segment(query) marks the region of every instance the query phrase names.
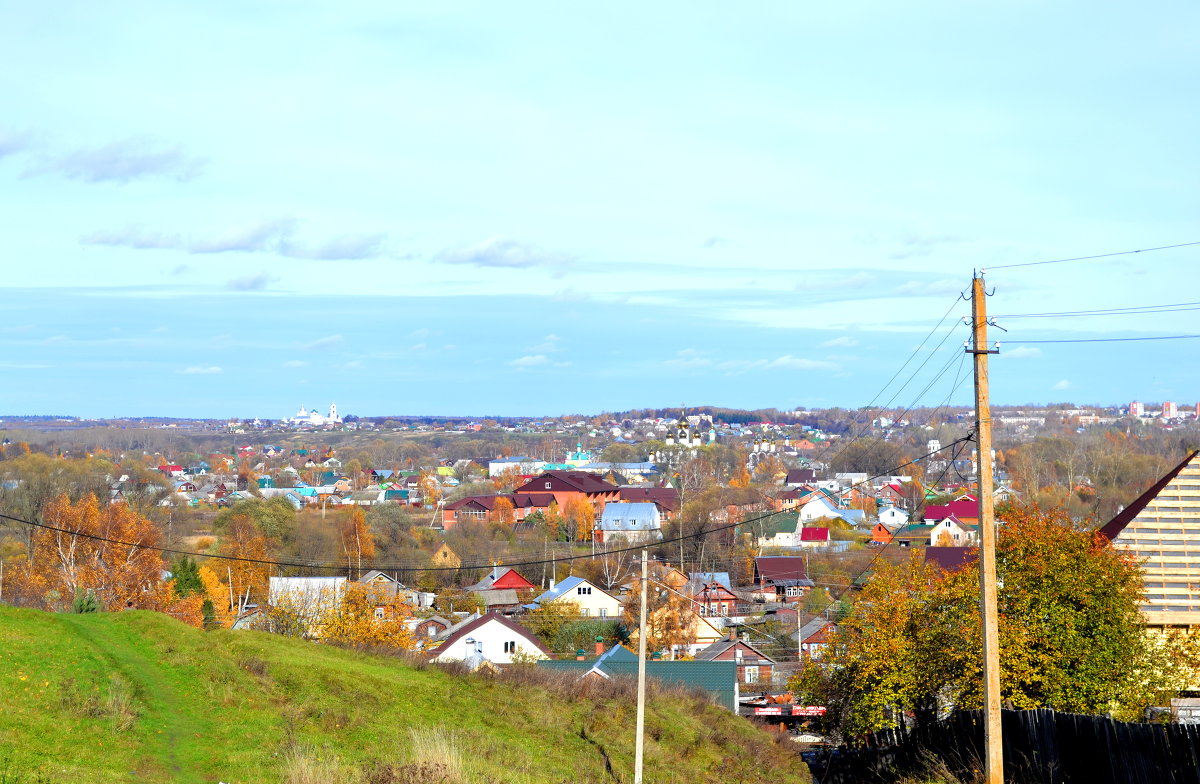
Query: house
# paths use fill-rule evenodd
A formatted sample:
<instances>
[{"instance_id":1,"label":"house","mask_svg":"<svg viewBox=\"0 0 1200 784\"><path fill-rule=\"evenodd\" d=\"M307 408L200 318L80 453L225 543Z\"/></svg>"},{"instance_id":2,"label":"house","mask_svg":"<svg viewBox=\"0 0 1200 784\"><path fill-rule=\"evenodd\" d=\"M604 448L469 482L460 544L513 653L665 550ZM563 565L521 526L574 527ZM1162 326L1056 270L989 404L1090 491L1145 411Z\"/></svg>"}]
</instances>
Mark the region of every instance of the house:
<instances>
[{"instance_id":1,"label":"house","mask_svg":"<svg viewBox=\"0 0 1200 784\"><path fill-rule=\"evenodd\" d=\"M475 591L498 590L507 590L526 591L534 589L535 585L515 569L497 565L477 583L466 587L466 590Z\"/></svg>"},{"instance_id":2,"label":"house","mask_svg":"<svg viewBox=\"0 0 1200 784\"><path fill-rule=\"evenodd\" d=\"M494 459L487 462L488 478L514 473L522 475L530 475L542 470L546 462L527 456L514 456Z\"/></svg>"},{"instance_id":3,"label":"house","mask_svg":"<svg viewBox=\"0 0 1200 784\"><path fill-rule=\"evenodd\" d=\"M583 498L600 510L606 503L619 499L619 488L590 473L579 471L548 471L534 477L514 490L513 495L548 494L553 496L560 509L565 509L568 502L573 499Z\"/></svg>"},{"instance_id":4,"label":"house","mask_svg":"<svg viewBox=\"0 0 1200 784\"><path fill-rule=\"evenodd\" d=\"M903 527L894 532L892 539L899 547L926 546L930 543L930 532L934 526L922 524L912 524Z\"/></svg>"},{"instance_id":5,"label":"house","mask_svg":"<svg viewBox=\"0 0 1200 784\"><path fill-rule=\"evenodd\" d=\"M555 502L553 494L530 493L521 495L509 494L478 496L469 496L444 505L442 513L442 530L448 530L463 520L491 521L504 522L500 519L511 512L511 517L507 522L518 522L523 520L530 514L537 511L546 512ZM506 508L503 504L497 505L502 498L510 505Z\"/></svg>"},{"instance_id":6,"label":"house","mask_svg":"<svg viewBox=\"0 0 1200 784\"><path fill-rule=\"evenodd\" d=\"M933 525L929 531L929 546L966 546L979 543L980 530L978 525L966 525L952 515Z\"/></svg>"},{"instance_id":7,"label":"house","mask_svg":"<svg viewBox=\"0 0 1200 784\"><path fill-rule=\"evenodd\" d=\"M819 661L832 633L836 630L836 625L825 617L819 616L802 625L797 634L800 656Z\"/></svg>"},{"instance_id":8,"label":"house","mask_svg":"<svg viewBox=\"0 0 1200 784\"><path fill-rule=\"evenodd\" d=\"M734 661L737 666L737 674L738 682L746 686L757 684L771 684L775 661L747 642L740 639L734 634L730 634L698 652L695 657L697 661Z\"/></svg>"},{"instance_id":9,"label":"house","mask_svg":"<svg viewBox=\"0 0 1200 784\"><path fill-rule=\"evenodd\" d=\"M431 565L438 568L445 568L456 569L461 566L461 558L443 541L431 557Z\"/></svg>"},{"instance_id":10,"label":"house","mask_svg":"<svg viewBox=\"0 0 1200 784\"><path fill-rule=\"evenodd\" d=\"M736 614L738 598L728 584L728 575L725 573L725 583L715 580L697 579L694 575L685 588L683 592L691 598L698 614L705 617L720 618L727 618Z\"/></svg>"},{"instance_id":11,"label":"house","mask_svg":"<svg viewBox=\"0 0 1200 784\"><path fill-rule=\"evenodd\" d=\"M336 608L341 601L349 581L347 577L280 577L270 576L269 581L269 604L274 608L286 610L290 614L294 614L308 625L308 633L314 636L320 636L320 625L322 616Z\"/></svg>"},{"instance_id":12,"label":"house","mask_svg":"<svg viewBox=\"0 0 1200 784\"><path fill-rule=\"evenodd\" d=\"M937 521L953 516L962 523L973 524L979 524L979 505L977 499L968 495L943 505L928 505L924 511L924 520L929 521Z\"/></svg>"},{"instance_id":13,"label":"house","mask_svg":"<svg viewBox=\"0 0 1200 784\"><path fill-rule=\"evenodd\" d=\"M896 506L884 506L878 509L877 518L878 522L891 529L899 528L908 523L909 519L909 514L902 509Z\"/></svg>"},{"instance_id":14,"label":"house","mask_svg":"<svg viewBox=\"0 0 1200 784\"><path fill-rule=\"evenodd\" d=\"M561 600L579 603L581 617L616 618L620 616L623 608L620 600L582 577L572 576L563 580L538 596L526 607L534 609L550 602Z\"/></svg>"},{"instance_id":15,"label":"house","mask_svg":"<svg viewBox=\"0 0 1200 784\"><path fill-rule=\"evenodd\" d=\"M788 470L785 479L785 485L790 488L798 488L816 481L816 471L811 468L796 468Z\"/></svg>"},{"instance_id":16,"label":"house","mask_svg":"<svg viewBox=\"0 0 1200 784\"><path fill-rule=\"evenodd\" d=\"M801 556L761 556L754 559L754 571L753 580L755 587L753 598L757 601L786 602L797 602L814 584L807 576L805 558Z\"/></svg>"},{"instance_id":17,"label":"house","mask_svg":"<svg viewBox=\"0 0 1200 784\"><path fill-rule=\"evenodd\" d=\"M896 525L887 524L881 521L871 529L871 543L876 544L887 544L891 541L896 532L904 528L904 524Z\"/></svg>"},{"instance_id":18,"label":"house","mask_svg":"<svg viewBox=\"0 0 1200 784\"><path fill-rule=\"evenodd\" d=\"M434 662L467 661L474 657L497 664L509 664L516 660L537 660L550 658L550 652L533 633L516 622L498 613L490 612L461 625L440 643L429 658Z\"/></svg>"},{"instance_id":19,"label":"house","mask_svg":"<svg viewBox=\"0 0 1200 784\"><path fill-rule=\"evenodd\" d=\"M1200 452L1193 451L1101 528L1098 533L1112 542L1113 546L1140 560L1146 592L1140 607L1146 625L1152 629L1181 628L1194 629L1200 626L1200 502Z\"/></svg>"},{"instance_id":20,"label":"house","mask_svg":"<svg viewBox=\"0 0 1200 784\"><path fill-rule=\"evenodd\" d=\"M436 615L428 618L414 619L412 631L415 639L419 645L441 635L453 625L451 621L441 616Z\"/></svg>"},{"instance_id":21,"label":"house","mask_svg":"<svg viewBox=\"0 0 1200 784\"><path fill-rule=\"evenodd\" d=\"M827 527L810 526L803 528L799 531L800 537L797 545L801 547L812 548L825 547L830 544L830 529Z\"/></svg>"},{"instance_id":22,"label":"house","mask_svg":"<svg viewBox=\"0 0 1200 784\"><path fill-rule=\"evenodd\" d=\"M485 612L497 612L507 614L511 614L517 611L523 606L517 590L511 589L494 589L472 590L473 595L479 598L483 605Z\"/></svg>"},{"instance_id":23,"label":"house","mask_svg":"<svg viewBox=\"0 0 1200 784\"><path fill-rule=\"evenodd\" d=\"M658 506L663 520L672 520L679 509L679 493L677 489L671 486L661 487L641 487L623 486L618 489L618 501L631 503L650 502Z\"/></svg>"},{"instance_id":24,"label":"house","mask_svg":"<svg viewBox=\"0 0 1200 784\"><path fill-rule=\"evenodd\" d=\"M593 530L593 538L597 544L612 543L635 545L661 541L663 537L661 527L662 517L660 509L656 503L649 502L606 503L599 522Z\"/></svg>"}]
</instances>

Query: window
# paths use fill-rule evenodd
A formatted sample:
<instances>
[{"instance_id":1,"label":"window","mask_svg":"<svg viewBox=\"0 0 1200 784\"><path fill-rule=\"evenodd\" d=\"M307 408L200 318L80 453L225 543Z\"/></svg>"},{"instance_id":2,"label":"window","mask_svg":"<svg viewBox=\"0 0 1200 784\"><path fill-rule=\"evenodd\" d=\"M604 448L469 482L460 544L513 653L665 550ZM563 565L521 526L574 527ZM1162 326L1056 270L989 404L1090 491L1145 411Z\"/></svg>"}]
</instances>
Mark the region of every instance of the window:
<instances>
[{"instance_id":1,"label":"window","mask_svg":"<svg viewBox=\"0 0 1200 784\"><path fill-rule=\"evenodd\" d=\"M759 666L746 666L744 669L744 675L743 682L748 684L757 682L759 678Z\"/></svg>"},{"instance_id":2,"label":"window","mask_svg":"<svg viewBox=\"0 0 1200 784\"><path fill-rule=\"evenodd\" d=\"M608 608L602 607L598 609L598 616L603 618L608 617Z\"/></svg>"},{"instance_id":3,"label":"window","mask_svg":"<svg viewBox=\"0 0 1200 784\"><path fill-rule=\"evenodd\" d=\"M381 607L376 607L374 610L374 616L377 620L381 620L385 618L385 609Z\"/></svg>"},{"instance_id":4,"label":"window","mask_svg":"<svg viewBox=\"0 0 1200 784\"><path fill-rule=\"evenodd\" d=\"M507 641L503 643L503 651L507 654L511 654L517 652L517 641Z\"/></svg>"},{"instance_id":5,"label":"window","mask_svg":"<svg viewBox=\"0 0 1200 784\"><path fill-rule=\"evenodd\" d=\"M577 589L577 595L591 595L591 586L578 586Z\"/></svg>"},{"instance_id":6,"label":"window","mask_svg":"<svg viewBox=\"0 0 1200 784\"><path fill-rule=\"evenodd\" d=\"M580 611L580 616L585 617L589 615L589 611L588 608L581 608Z\"/></svg>"},{"instance_id":7,"label":"window","mask_svg":"<svg viewBox=\"0 0 1200 784\"><path fill-rule=\"evenodd\" d=\"M552 489L552 482L548 481L546 482L545 483L545 489L550 490L548 489Z\"/></svg>"}]
</instances>

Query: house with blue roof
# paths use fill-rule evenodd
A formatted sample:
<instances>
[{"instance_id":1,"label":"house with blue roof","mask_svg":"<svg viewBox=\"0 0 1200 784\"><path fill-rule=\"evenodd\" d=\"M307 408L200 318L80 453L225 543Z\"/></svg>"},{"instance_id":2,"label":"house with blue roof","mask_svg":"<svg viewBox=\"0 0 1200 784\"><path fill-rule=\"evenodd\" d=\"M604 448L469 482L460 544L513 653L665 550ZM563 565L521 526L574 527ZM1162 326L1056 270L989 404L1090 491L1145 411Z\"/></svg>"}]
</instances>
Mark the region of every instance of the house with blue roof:
<instances>
[{"instance_id":1,"label":"house with blue roof","mask_svg":"<svg viewBox=\"0 0 1200 784\"><path fill-rule=\"evenodd\" d=\"M636 545L661 541L663 537L661 528L662 514L658 505L652 502L633 502L629 503L609 503L605 505L600 520L593 530L594 540L598 543L616 543L630 545Z\"/></svg>"},{"instance_id":2,"label":"house with blue roof","mask_svg":"<svg viewBox=\"0 0 1200 784\"><path fill-rule=\"evenodd\" d=\"M621 615L623 606L620 600L582 577L571 576L558 583L534 599L526 608L532 610L554 601L569 601L578 603L582 617L617 618Z\"/></svg>"}]
</instances>

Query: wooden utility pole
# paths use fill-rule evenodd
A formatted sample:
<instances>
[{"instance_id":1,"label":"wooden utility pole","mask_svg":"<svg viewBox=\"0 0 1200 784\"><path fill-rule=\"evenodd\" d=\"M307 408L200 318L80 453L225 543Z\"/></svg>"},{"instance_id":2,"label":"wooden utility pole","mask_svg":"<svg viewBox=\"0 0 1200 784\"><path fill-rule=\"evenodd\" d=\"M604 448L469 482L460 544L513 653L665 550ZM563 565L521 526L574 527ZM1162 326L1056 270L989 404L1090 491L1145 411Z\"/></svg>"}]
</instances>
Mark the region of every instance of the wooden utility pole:
<instances>
[{"instance_id":1,"label":"wooden utility pole","mask_svg":"<svg viewBox=\"0 0 1200 784\"><path fill-rule=\"evenodd\" d=\"M1003 784L1003 760L997 608L996 551L996 534L993 503L992 424L989 401L988 355L999 350L989 350L987 343L986 294L982 275L977 275L972 282L972 315L973 341L967 351L973 355L974 365L979 520L981 532L980 565L981 611L983 622L983 653L985 740L985 784Z\"/></svg>"},{"instance_id":2,"label":"wooden utility pole","mask_svg":"<svg viewBox=\"0 0 1200 784\"><path fill-rule=\"evenodd\" d=\"M639 658L637 695L634 784L642 784L643 780L645 705L647 636L648 565L647 550L643 549L641 553L641 573L639 627Z\"/></svg>"}]
</instances>

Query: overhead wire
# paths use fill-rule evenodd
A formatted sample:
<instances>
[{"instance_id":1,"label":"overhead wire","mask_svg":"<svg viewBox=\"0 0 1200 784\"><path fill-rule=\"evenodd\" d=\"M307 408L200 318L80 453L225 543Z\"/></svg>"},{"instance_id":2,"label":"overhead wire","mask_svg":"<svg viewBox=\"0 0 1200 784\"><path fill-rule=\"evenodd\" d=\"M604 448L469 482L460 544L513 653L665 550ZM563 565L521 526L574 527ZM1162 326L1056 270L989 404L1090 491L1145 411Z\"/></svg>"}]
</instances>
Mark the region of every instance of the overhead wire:
<instances>
[{"instance_id":1,"label":"overhead wire","mask_svg":"<svg viewBox=\"0 0 1200 784\"><path fill-rule=\"evenodd\" d=\"M1001 265L994 265L986 268L990 270L1006 269L1081 261L1100 259L1166 250L1200 245L1200 241L1182 243L1123 251L1074 257Z\"/></svg>"}]
</instances>

